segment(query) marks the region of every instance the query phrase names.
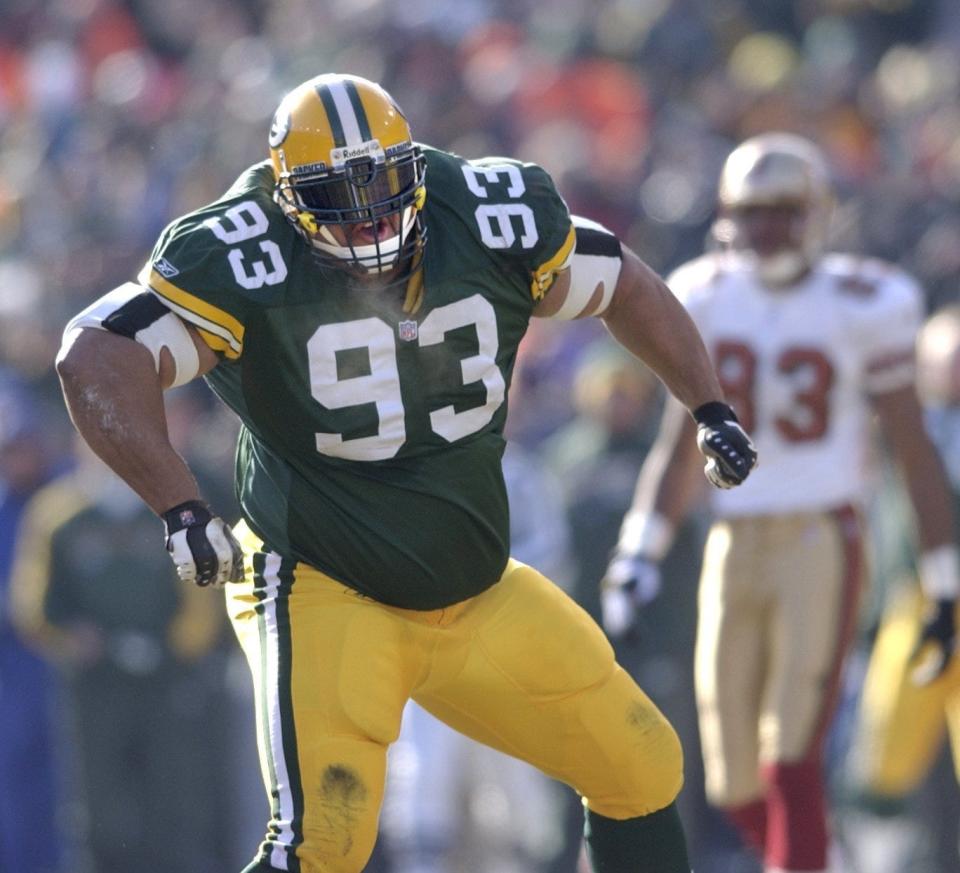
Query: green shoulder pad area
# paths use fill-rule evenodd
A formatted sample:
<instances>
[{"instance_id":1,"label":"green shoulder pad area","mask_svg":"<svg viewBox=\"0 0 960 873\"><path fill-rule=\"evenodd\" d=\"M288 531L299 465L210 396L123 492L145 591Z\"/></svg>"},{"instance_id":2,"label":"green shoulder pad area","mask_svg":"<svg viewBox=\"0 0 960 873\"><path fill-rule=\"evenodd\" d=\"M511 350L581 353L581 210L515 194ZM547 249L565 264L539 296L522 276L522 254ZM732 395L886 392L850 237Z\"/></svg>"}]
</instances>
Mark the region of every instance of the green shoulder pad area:
<instances>
[{"instance_id":1,"label":"green shoulder pad area","mask_svg":"<svg viewBox=\"0 0 960 873\"><path fill-rule=\"evenodd\" d=\"M194 326L212 349L232 359L239 357L243 350L244 327L251 306L274 304L285 288L296 237L272 197L272 172L267 164L258 164L246 171L222 198L177 219L164 229L148 262L138 276L140 282L154 291L168 307Z\"/></svg>"},{"instance_id":2,"label":"green shoulder pad area","mask_svg":"<svg viewBox=\"0 0 960 873\"><path fill-rule=\"evenodd\" d=\"M426 148L428 224L430 231L439 219L446 227L461 225L483 250L510 272L521 271L528 277L531 295L537 300L549 286L555 273L565 265L573 250L574 232L568 209L548 173L538 165L499 157L468 160L452 154Z\"/></svg>"}]
</instances>

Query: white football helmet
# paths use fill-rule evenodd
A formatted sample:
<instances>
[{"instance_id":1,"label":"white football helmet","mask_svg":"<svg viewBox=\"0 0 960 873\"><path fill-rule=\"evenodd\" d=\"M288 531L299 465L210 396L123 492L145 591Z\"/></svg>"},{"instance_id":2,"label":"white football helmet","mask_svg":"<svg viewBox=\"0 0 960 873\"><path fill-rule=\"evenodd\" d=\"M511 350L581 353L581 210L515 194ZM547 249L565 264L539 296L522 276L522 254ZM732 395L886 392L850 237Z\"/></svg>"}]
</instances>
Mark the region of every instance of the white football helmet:
<instances>
[{"instance_id":1,"label":"white football helmet","mask_svg":"<svg viewBox=\"0 0 960 873\"><path fill-rule=\"evenodd\" d=\"M820 150L811 142L795 134L775 132L756 136L745 141L728 156L721 173L719 187L719 217L714 226L714 234L720 243L739 252L753 261L762 280L774 286L789 285L801 277L823 252L834 199L826 162Z\"/></svg>"}]
</instances>

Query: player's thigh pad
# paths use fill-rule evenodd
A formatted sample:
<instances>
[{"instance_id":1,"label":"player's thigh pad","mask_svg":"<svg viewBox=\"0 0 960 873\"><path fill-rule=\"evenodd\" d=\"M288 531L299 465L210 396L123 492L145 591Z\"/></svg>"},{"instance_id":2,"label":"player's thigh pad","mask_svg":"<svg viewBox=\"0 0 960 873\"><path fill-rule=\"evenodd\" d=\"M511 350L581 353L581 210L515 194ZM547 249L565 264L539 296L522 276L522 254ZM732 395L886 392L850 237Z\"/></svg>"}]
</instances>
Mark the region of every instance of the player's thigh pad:
<instances>
[{"instance_id":1,"label":"player's thigh pad","mask_svg":"<svg viewBox=\"0 0 960 873\"><path fill-rule=\"evenodd\" d=\"M610 643L590 616L560 589L530 567L511 560L500 583L474 599L450 627L457 632L435 654L432 676L415 691L414 697L429 710L468 735L530 763L581 792L591 810L615 819L629 818L662 809L676 797L682 782L682 754L676 733L649 698L616 663ZM454 652L455 640L471 640L461 655Z\"/></svg>"},{"instance_id":2,"label":"player's thigh pad","mask_svg":"<svg viewBox=\"0 0 960 873\"><path fill-rule=\"evenodd\" d=\"M257 736L263 776L271 802L271 822L259 856L279 869L299 869L304 873L357 873L363 868L374 844L383 790L387 746L398 736L401 713L418 667L409 657L402 619L318 572L269 552L258 551L257 539L248 533L242 540L252 566L245 582L226 587L228 612L247 657L254 678Z\"/></svg>"}]
</instances>

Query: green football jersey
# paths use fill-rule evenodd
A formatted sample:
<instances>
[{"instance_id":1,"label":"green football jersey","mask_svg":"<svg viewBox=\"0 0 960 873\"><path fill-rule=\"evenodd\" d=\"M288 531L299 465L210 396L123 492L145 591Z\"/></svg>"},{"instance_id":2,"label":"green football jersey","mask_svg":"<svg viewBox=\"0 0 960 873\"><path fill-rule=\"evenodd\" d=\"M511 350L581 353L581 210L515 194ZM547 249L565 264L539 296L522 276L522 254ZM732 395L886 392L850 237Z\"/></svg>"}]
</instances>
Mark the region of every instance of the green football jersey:
<instances>
[{"instance_id":1,"label":"green football jersey","mask_svg":"<svg viewBox=\"0 0 960 873\"><path fill-rule=\"evenodd\" d=\"M168 225L140 277L166 305L195 327L222 359L206 379L242 420L236 473L239 500L249 525L271 550L310 564L361 593L388 604L419 609L440 608L479 593L499 579L509 555L509 516L500 464L509 385L518 347L535 305L574 248L570 214L547 174L540 167L499 158L471 161L427 147L425 222L428 234L420 291L415 297L401 288L374 289L319 273L307 244L288 223L272 198L273 176L268 163L254 166L219 200Z\"/></svg>"}]
</instances>

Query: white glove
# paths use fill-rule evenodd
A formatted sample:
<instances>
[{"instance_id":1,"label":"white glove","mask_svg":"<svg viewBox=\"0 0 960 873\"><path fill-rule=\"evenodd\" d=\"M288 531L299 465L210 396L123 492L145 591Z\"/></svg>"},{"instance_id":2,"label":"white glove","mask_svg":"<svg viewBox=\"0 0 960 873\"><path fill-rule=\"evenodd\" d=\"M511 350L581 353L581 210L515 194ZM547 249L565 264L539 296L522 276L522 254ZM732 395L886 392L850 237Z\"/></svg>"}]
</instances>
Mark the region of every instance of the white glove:
<instances>
[{"instance_id":1,"label":"white glove","mask_svg":"<svg viewBox=\"0 0 960 873\"><path fill-rule=\"evenodd\" d=\"M193 500L177 505L162 514L166 529L166 547L175 565L180 579L203 587L211 584L217 587L242 580L244 575L243 556L242 548L223 519L212 514L208 506L201 501Z\"/></svg>"},{"instance_id":2,"label":"white glove","mask_svg":"<svg viewBox=\"0 0 960 873\"><path fill-rule=\"evenodd\" d=\"M646 556L617 554L613 558L601 583L601 609L603 626L609 636L615 639L624 638L636 630L639 608L653 600L659 593L661 585L660 565Z\"/></svg>"}]
</instances>

